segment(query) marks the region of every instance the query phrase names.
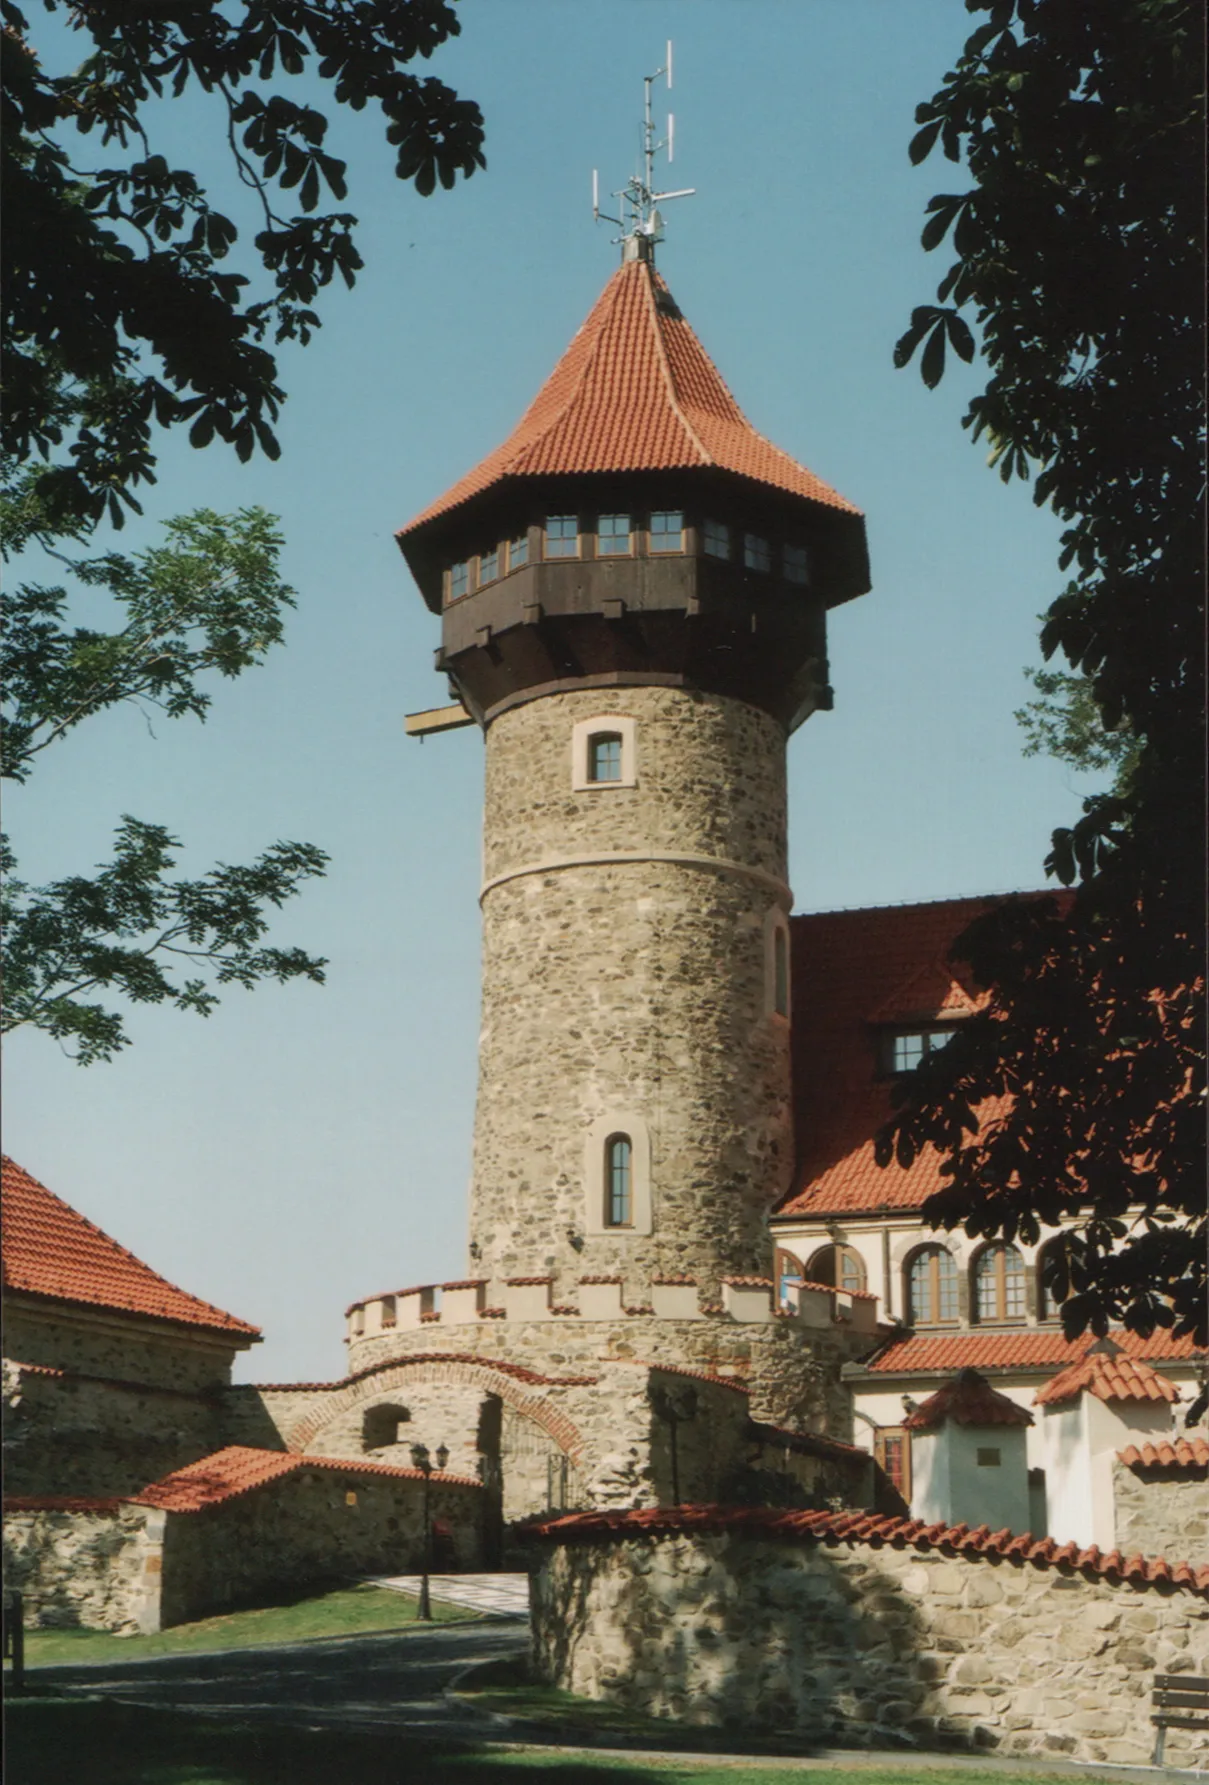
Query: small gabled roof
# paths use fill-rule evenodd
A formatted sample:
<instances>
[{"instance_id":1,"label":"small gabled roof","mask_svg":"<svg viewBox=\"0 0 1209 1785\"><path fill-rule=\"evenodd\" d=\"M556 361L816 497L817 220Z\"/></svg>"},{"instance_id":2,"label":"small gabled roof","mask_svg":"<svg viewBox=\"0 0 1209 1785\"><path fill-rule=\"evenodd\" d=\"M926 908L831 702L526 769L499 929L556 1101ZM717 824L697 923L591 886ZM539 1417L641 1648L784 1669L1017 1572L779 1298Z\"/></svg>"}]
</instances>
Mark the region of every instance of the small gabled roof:
<instances>
[{"instance_id":1,"label":"small gabled roof","mask_svg":"<svg viewBox=\"0 0 1209 1785\"><path fill-rule=\"evenodd\" d=\"M1034 1404L1053 1407L1072 1401L1085 1391L1105 1402L1174 1402L1180 1399L1179 1390L1172 1382L1145 1362L1127 1355L1112 1341L1101 1341L1078 1361L1059 1373L1039 1389Z\"/></svg>"},{"instance_id":2,"label":"small gabled roof","mask_svg":"<svg viewBox=\"0 0 1209 1785\"><path fill-rule=\"evenodd\" d=\"M640 259L623 264L612 276L583 325L515 429L501 445L400 530L400 539L504 480L541 476L674 470L710 466L859 518L860 511L805 467L762 436L749 423L651 263Z\"/></svg>"},{"instance_id":3,"label":"small gabled roof","mask_svg":"<svg viewBox=\"0 0 1209 1785\"><path fill-rule=\"evenodd\" d=\"M924 1431L937 1428L947 1421L966 1426L1027 1426L1033 1424L1033 1416L1007 1396L994 1389L976 1370L967 1367L962 1369L948 1382L912 1412L903 1422L905 1429Z\"/></svg>"},{"instance_id":4,"label":"small gabled roof","mask_svg":"<svg viewBox=\"0 0 1209 1785\"><path fill-rule=\"evenodd\" d=\"M294 1452L278 1452L234 1444L202 1458L153 1483L131 1498L131 1503L173 1512L198 1512L247 1494L286 1476L312 1470L422 1482L425 1478L420 1470L351 1459L313 1456ZM433 1472L430 1485L437 1488L446 1485L481 1487L476 1478L448 1473Z\"/></svg>"},{"instance_id":5,"label":"small gabled roof","mask_svg":"<svg viewBox=\"0 0 1209 1785\"><path fill-rule=\"evenodd\" d=\"M2 1168L3 1283L7 1289L80 1306L122 1312L228 1335L234 1343L260 1340L260 1330L166 1280L6 1156Z\"/></svg>"}]
</instances>

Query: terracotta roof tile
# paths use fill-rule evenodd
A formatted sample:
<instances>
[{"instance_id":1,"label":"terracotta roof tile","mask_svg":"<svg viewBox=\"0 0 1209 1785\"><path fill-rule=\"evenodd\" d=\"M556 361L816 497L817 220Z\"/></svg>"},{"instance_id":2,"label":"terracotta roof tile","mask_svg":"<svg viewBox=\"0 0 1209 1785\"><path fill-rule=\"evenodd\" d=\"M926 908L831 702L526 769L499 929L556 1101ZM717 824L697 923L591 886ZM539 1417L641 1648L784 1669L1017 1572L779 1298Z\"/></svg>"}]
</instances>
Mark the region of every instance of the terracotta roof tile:
<instances>
[{"instance_id":1,"label":"terracotta roof tile","mask_svg":"<svg viewBox=\"0 0 1209 1785\"><path fill-rule=\"evenodd\" d=\"M776 1218L918 1209L942 1184L939 1154L927 1147L909 1171L894 1163L881 1169L874 1159L874 1136L891 1114L890 1079L883 1072L879 1051L885 1027L946 1022L971 1013L980 998L978 988L964 979L965 969L947 965L948 952L959 934L997 899L973 898L802 915L791 918L794 1023L791 1032L797 1159L794 1187L776 1210ZM983 1122L994 1121L1006 1106L995 1100L978 1111Z\"/></svg>"},{"instance_id":2,"label":"terracotta roof tile","mask_svg":"<svg viewBox=\"0 0 1209 1785\"><path fill-rule=\"evenodd\" d=\"M1140 1586L1158 1584L1181 1589L1209 1599L1209 1567L1134 1556L1123 1562L1117 1550L1105 1557L1096 1545L1084 1550L1072 1542L1060 1547L1050 1538L1039 1540L1004 1529L993 1533L987 1524L973 1528L856 1511L834 1512L706 1505L574 1513L521 1527L526 1539L569 1543L698 1534L729 1534L786 1541L838 1544L868 1543L920 1550L943 1549L971 1559L1024 1561L1038 1568L1065 1567L1092 1579L1117 1577Z\"/></svg>"},{"instance_id":3,"label":"terracotta roof tile","mask_svg":"<svg viewBox=\"0 0 1209 1785\"><path fill-rule=\"evenodd\" d=\"M3 1500L3 1510L5 1514L42 1511L59 1512L88 1512L104 1514L117 1514L123 1503L120 1499L84 1496L22 1495L4 1495Z\"/></svg>"},{"instance_id":4,"label":"terracotta roof tile","mask_svg":"<svg viewBox=\"0 0 1209 1785\"><path fill-rule=\"evenodd\" d=\"M1011 1425L1027 1426L1033 1424L1033 1416L1010 1398L994 1389L975 1369L965 1367L903 1420L904 1427L918 1432L938 1427L948 1420L957 1424L971 1426Z\"/></svg>"},{"instance_id":5,"label":"terracotta roof tile","mask_svg":"<svg viewBox=\"0 0 1209 1785\"><path fill-rule=\"evenodd\" d=\"M342 1474L369 1475L404 1480L423 1481L421 1471L362 1461L287 1452L277 1452L239 1445L224 1448L160 1479L130 1498L130 1503L175 1512L201 1511L259 1489L284 1476L317 1469ZM434 1487L449 1485L478 1487L482 1485L473 1477L433 1472L431 1479Z\"/></svg>"},{"instance_id":6,"label":"terracotta roof tile","mask_svg":"<svg viewBox=\"0 0 1209 1785\"><path fill-rule=\"evenodd\" d=\"M246 1340L258 1340L259 1329L184 1291L164 1279L6 1156L2 1169L3 1279L5 1288L73 1304L119 1311L225 1333Z\"/></svg>"},{"instance_id":7,"label":"terracotta roof tile","mask_svg":"<svg viewBox=\"0 0 1209 1785\"><path fill-rule=\"evenodd\" d=\"M1080 1359L1058 1373L1036 1393L1035 1404L1053 1406L1076 1399L1084 1390L1102 1401L1179 1401L1180 1395L1174 1384L1144 1361L1133 1358L1122 1352L1112 1355L1093 1348Z\"/></svg>"},{"instance_id":8,"label":"terracotta roof tile","mask_svg":"<svg viewBox=\"0 0 1209 1785\"><path fill-rule=\"evenodd\" d=\"M860 512L814 474L764 438L748 422L651 264L634 260L615 272L569 347L509 438L400 531L403 536L504 480L544 475L716 467L854 516Z\"/></svg>"},{"instance_id":9,"label":"terracotta roof tile","mask_svg":"<svg viewBox=\"0 0 1209 1785\"><path fill-rule=\"evenodd\" d=\"M998 1332L981 1331L946 1334L918 1334L891 1341L883 1350L869 1360L865 1368L879 1374L946 1373L966 1367L982 1370L1005 1368L1036 1370L1073 1363L1081 1359L1095 1341L1087 1335L1068 1341L1059 1328L1025 1328ZM1115 1328L1111 1336L1127 1356L1153 1362L1174 1362L1204 1357L1206 1353L1196 1348L1190 1336L1176 1339L1159 1330L1147 1338Z\"/></svg>"},{"instance_id":10,"label":"terracotta roof tile","mask_svg":"<svg viewBox=\"0 0 1209 1785\"><path fill-rule=\"evenodd\" d=\"M1145 1442L1140 1445L1132 1444L1116 1454L1126 1466L1165 1469L1209 1468L1209 1438L1195 1437L1189 1440L1179 1439L1171 1441Z\"/></svg>"}]
</instances>

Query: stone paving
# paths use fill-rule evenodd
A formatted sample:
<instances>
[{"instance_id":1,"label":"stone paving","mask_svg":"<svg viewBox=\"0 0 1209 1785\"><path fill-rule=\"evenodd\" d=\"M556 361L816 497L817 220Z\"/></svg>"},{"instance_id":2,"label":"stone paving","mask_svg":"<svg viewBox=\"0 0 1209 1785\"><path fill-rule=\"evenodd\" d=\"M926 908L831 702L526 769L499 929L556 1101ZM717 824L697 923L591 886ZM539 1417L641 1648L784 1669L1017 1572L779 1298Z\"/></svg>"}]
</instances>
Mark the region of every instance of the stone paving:
<instances>
[{"instance_id":1,"label":"stone paving","mask_svg":"<svg viewBox=\"0 0 1209 1785\"><path fill-rule=\"evenodd\" d=\"M478 1612L486 1616L527 1617L529 1612L529 1576L525 1573L460 1574L434 1574L429 1576L431 1598ZM370 1577L368 1584L417 1597L421 1587L421 1575L400 1575L391 1577Z\"/></svg>"}]
</instances>

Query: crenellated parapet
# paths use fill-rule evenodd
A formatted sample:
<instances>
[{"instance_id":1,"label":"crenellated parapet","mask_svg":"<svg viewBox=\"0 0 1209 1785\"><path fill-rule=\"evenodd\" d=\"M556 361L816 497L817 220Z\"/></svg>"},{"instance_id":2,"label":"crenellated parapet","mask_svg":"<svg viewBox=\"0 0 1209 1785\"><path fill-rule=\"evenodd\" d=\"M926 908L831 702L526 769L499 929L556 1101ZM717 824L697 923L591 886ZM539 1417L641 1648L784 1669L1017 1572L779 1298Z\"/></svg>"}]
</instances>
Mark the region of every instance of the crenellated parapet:
<instances>
[{"instance_id":1,"label":"crenellated parapet","mask_svg":"<svg viewBox=\"0 0 1209 1785\"><path fill-rule=\"evenodd\" d=\"M706 1300L696 1279L686 1276L653 1279L647 1303L627 1302L623 1277L590 1275L578 1279L575 1301L554 1300L554 1277L521 1277L505 1281L502 1306L487 1304L488 1282L484 1278L410 1287L363 1298L346 1309L346 1337L349 1344L422 1327L463 1328L494 1320L518 1324L563 1320L607 1324L648 1320L753 1325L777 1322L793 1328L843 1327L855 1334L876 1335L877 1298L865 1292L806 1282L789 1286L779 1302L771 1279L746 1275L722 1279L720 1303Z\"/></svg>"}]
</instances>

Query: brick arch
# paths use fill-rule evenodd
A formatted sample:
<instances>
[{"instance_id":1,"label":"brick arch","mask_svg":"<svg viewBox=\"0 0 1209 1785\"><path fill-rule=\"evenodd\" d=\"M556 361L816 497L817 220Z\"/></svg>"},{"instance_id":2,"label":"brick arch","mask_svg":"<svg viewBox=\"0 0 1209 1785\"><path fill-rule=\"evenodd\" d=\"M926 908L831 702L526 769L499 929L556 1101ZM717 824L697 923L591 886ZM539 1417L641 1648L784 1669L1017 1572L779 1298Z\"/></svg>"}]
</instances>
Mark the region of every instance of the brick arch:
<instances>
[{"instance_id":1,"label":"brick arch","mask_svg":"<svg viewBox=\"0 0 1209 1785\"><path fill-rule=\"evenodd\" d=\"M496 1394L503 1403L539 1426L575 1464L583 1455L583 1439L576 1425L532 1384L486 1362L474 1360L441 1361L420 1357L410 1360L404 1359L350 1382L312 1406L286 1432L287 1449L302 1454L326 1426L362 1404L409 1385L461 1385Z\"/></svg>"}]
</instances>

